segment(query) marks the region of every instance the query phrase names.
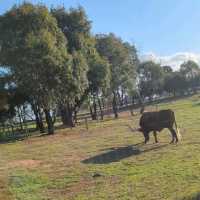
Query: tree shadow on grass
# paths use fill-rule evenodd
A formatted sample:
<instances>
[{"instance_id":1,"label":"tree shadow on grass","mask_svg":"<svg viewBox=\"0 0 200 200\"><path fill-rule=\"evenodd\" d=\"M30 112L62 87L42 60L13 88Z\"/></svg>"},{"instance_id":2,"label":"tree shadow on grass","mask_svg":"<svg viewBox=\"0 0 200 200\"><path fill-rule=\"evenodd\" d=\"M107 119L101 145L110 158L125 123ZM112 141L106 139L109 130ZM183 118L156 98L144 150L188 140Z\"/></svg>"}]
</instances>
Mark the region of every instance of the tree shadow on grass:
<instances>
[{"instance_id":1,"label":"tree shadow on grass","mask_svg":"<svg viewBox=\"0 0 200 200\"><path fill-rule=\"evenodd\" d=\"M140 154L155 150L166 147L169 144L163 144L165 145L154 146L154 147L143 150L140 150L138 146L137 148L137 145L121 147L119 148L111 148L111 150L105 153L86 159L82 161L81 162L85 164L108 164L113 162L117 162L125 158L132 156L140 155Z\"/></svg>"}]
</instances>

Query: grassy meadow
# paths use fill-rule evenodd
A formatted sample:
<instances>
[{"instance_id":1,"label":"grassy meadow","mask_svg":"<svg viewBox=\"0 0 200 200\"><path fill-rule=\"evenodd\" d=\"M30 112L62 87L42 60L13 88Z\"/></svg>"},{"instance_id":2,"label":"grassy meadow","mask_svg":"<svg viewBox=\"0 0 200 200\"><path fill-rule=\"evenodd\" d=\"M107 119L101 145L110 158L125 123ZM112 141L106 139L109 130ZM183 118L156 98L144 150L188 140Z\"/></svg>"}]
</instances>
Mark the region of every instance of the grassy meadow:
<instances>
[{"instance_id":1,"label":"grassy meadow","mask_svg":"<svg viewBox=\"0 0 200 200\"><path fill-rule=\"evenodd\" d=\"M163 103L158 105L158 109L170 108L175 111L177 122L183 137L182 141L178 144L169 144L171 137L167 129L158 134L159 144L154 144L153 135L147 145L140 144L144 139L141 133L135 133L131 132L128 126L137 127L139 115L132 117L129 112L121 113L119 119L115 120L110 116L106 118L103 122L90 122L88 132L83 125L72 129L66 129L58 130L55 135L49 136L35 136L22 141L18 141L10 143L0 144L0 200L165 200L193 200L197 199L200 192L200 96L198 95L179 100ZM154 110L156 106L151 106L147 110Z\"/></svg>"}]
</instances>

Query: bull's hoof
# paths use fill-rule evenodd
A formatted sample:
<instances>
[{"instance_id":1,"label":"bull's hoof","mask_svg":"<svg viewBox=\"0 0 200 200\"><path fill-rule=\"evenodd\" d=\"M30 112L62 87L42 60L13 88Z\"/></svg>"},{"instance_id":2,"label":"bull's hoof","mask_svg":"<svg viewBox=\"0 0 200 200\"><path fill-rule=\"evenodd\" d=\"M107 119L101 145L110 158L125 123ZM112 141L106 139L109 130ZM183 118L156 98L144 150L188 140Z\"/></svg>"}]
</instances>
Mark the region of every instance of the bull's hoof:
<instances>
[{"instance_id":1,"label":"bull's hoof","mask_svg":"<svg viewBox=\"0 0 200 200\"><path fill-rule=\"evenodd\" d=\"M170 143L171 144L175 143L174 142L173 139Z\"/></svg>"}]
</instances>

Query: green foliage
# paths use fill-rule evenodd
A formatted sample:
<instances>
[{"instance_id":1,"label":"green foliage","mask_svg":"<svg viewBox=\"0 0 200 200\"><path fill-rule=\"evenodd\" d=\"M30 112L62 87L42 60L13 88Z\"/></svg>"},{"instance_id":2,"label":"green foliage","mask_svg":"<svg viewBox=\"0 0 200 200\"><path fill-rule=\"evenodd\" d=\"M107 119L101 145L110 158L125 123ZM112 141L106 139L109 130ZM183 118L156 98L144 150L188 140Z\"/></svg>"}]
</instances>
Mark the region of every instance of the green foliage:
<instances>
[{"instance_id":1,"label":"green foliage","mask_svg":"<svg viewBox=\"0 0 200 200\"><path fill-rule=\"evenodd\" d=\"M117 109L119 100L120 101L122 102L120 95L120 93L121 93L125 94L130 93L135 90L136 72L136 70L138 62L137 55L135 47L130 45L127 43L123 43L121 39L116 37L114 34L105 35L101 34L96 36L96 48L101 57L102 57L108 61L110 66L111 77L110 86L110 90L113 95L112 105L115 116L116 119L118 116L117 112L118 108Z\"/></svg>"},{"instance_id":2,"label":"green foliage","mask_svg":"<svg viewBox=\"0 0 200 200\"><path fill-rule=\"evenodd\" d=\"M126 43L124 43L118 38L113 34L108 34L110 35L97 35L96 38L97 42L96 46L97 50L101 56L108 60L111 67L111 91L115 91L121 88L126 89L124 90L128 89L128 86L133 86L135 82L135 78L136 74L135 71L138 63L136 51L134 47Z\"/></svg>"},{"instance_id":3,"label":"green foliage","mask_svg":"<svg viewBox=\"0 0 200 200\"><path fill-rule=\"evenodd\" d=\"M89 87L91 91L92 94L96 94L97 95L103 93L105 94L110 85L110 67L108 62L104 59L99 56L98 53L97 53L90 57L89 61L90 69L88 73Z\"/></svg>"},{"instance_id":4,"label":"green foliage","mask_svg":"<svg viewBox=\"0 0 200 200\"><path fill-rule=\"evenodd\" d=\"M190 61L185 62L182 64L181 64L180 68L180 72L188 79L194 78L195 76L199 75L200 71L200 69L198 65L198 64L193 61L189 60Z\"/></svg>"},{"instance_id":5,"label":"green foliage","mask_svg":"<svg viewBox=\"0 0 200 200\"><path fill-rule=\"evenodd\" d=\"M33 96L45 107L49 107L50 100L52 97L56 84L57 86L59 69L67 64L68 57L66 49L66 41L64 36L57 26L56 21L49 13L46 7L40 6L34 6L28 3L24 3L19 7L15 7L2 16L0 22L1 31L0 38L1 49L0 54L0 64L8 67L13 75L15 84L23 91L31 96Z\"/></svg>"},{"instance_id":6,"label":"green foliage","mask_svg":"<svg viewBox=\"0 0 200 200\"><path fill-rule=\"evenodd\" d=\"M63 107L68 108L68 112L74 112L78 103L76 102L81 102L82 97L85 95L85 92L88 88L88 79L87 74L89 70L89 66L88 59L90 51L94 50L94 45L90 47L92 45L93 41L90 35L90 23L88 20L84 10L80 7L77 9L71 9L68 11L63 8L55 9L51 10L52 15L57 19L58 26L65 36L66 40L69 42L67 47L68 51L71 56L71 71L68 77L64 73L68 71L64 69L61 73L61 81L58 88L59 104Z\"/></svg>"},{"instance_id":7,"label":"green foliage","mask_svg":"<svg viewBox=\"0 0 200 200\"><path fill-rule=\"evenodd\" d=\"M165 79L164 87L165 91L170 92L168 93L173 93L174 95L178 92L179 93L183 93L184 91L187 87L187 82L184 76L179 72L174 72L171 74L166 76Z\"/></svg>"},{"instance_id":8,"label":"green foliage","mask_svg":"<svg viewBox=\"0 0 200 200\"><path fill-rule=\"evenodd\" d=\"M155 94L160 94L158 93L162 92L163 86L163 70L160 65L153 62L152 61L148 61L148 62L141 63L138 68L139 82L140 80L139 86L140 94L144 97L151 97Z\"/></svg>"},{"instance_id":9,"label":"green foliage","mask_svg":"<svg viewBox=\"0 0 200 200\"><path fill-rule=\"evenodd\" d=\"M42 108L43 108L48 126L48 132L53 134L53 121L50 114L50 109L55 108L56 97L55 92L60 82L60 71L64 68L70 72L71 68L70 63L70 57L67 51L67 42L65 37L61 30L58 28L56 20L49 12L45 6L37 5L33 5L29 3L24 3L18 7L14 7L9 11L0 17L0 29L2 30L0 33L0 65L7 67L12 75L12 81L20 91L28 96L30 103L34 102Z\"/></svg>"},{"instance_id":10,"label":"green foliage","mask_svg":"<svg viewBox=\"0 0 200 200\"><path fill-rule=\"evenodd\" d=\"M165 74L169 74L173 72L173 68L172 70L171 66L162 66L163 70Z\"/></svg>"},{"instance_id":11,"label":"green foliage","mask_svg":"<svg viewBox=\"0 0 200 200\"><path fill-rule=\"evenodd\" d=\"M78 99L81 97L85 90L88 86L87 71L88 73L88 65L85 58L83 56L79 51L74 51L72 55L71 68L71 70L69 74L68 68L63 68L59 76L60 78L60 82L56 91L58 98L59 96L58 101L63 103L64 105L68 102L73 105L76 103L76 99Z\"/></svg>"},{"instance_id":12,"label":"green foliage","mask_svg":"<svg viewBox=\"0 0 200 200\"><path fill-rule=\"evenodd\" d=\"M87 96L90 92L98 94L103 92L102 90L107 88L109 84L109 67L106 61L101 58L96 51L95 46L95 39L91 36L90 31L90 21L88 20L84 10L80 7L77 9L71 9L68 11L63 8L51 10L52 15L57 19L58 25L64 34L68 43L68 50L71 55L72 59L72 69L69 80L65 79L65 73L61 74L61 80L58 90L58 96L60 96L60 101L61 107L67 108L68 112L75 112L80 107Z\"/></svg>"},{"instance_id":13,"label":"green foliage","mask_svg":"<svg viewBox=\"0 0 200 200\"><path fill-rule=\"evenodd\" d=\"M189 60L189 61L183 63L180 67L180 73L184 76L188 83L188 87L189 87L193 89L196 87L200 85L200 69L198 65L198 64L193 61Z\"/></svg>"},{"instance_id":14,"label":"green foliage","mask_svg":"<svg viewBox=\"0 0 200 200\"><path fill-rule=\"evenodd\" d=\"M86 47L88 46L86 38L90 39L90 35L91 23L88 19L84 10L82 7L80 7L76 9L72 8L68 11L65 10L65 8L52 9L51 12L53 16L57 19L58 25L59 27L65 35L68 41L68 48L71 53L75 50L87 51L86 50L88 49Z\"/></svg>"}]
</instances>

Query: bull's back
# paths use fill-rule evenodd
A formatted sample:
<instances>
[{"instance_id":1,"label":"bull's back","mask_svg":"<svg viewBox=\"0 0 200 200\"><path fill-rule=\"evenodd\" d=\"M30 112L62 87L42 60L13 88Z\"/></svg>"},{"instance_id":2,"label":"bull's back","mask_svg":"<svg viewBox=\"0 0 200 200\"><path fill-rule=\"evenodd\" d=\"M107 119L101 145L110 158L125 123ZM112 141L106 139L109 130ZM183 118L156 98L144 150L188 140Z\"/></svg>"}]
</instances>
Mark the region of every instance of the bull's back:
<instances>
[{"instance_id":1,"label":"bull's back","mask_svg":"<svg viewBox=\"0 0 200 200\"><path fill-rule=\"evenodd\" d=\"M173 111L169 109L170 110L162 110L155 112L147 112L142 115L140 121L140 126L144 129L145 129L149 131L155 130L159 131L163 129L164 128L169 128L173 127L173 126L175 119L174 113Z\"/></svg>"}]
</instances>

